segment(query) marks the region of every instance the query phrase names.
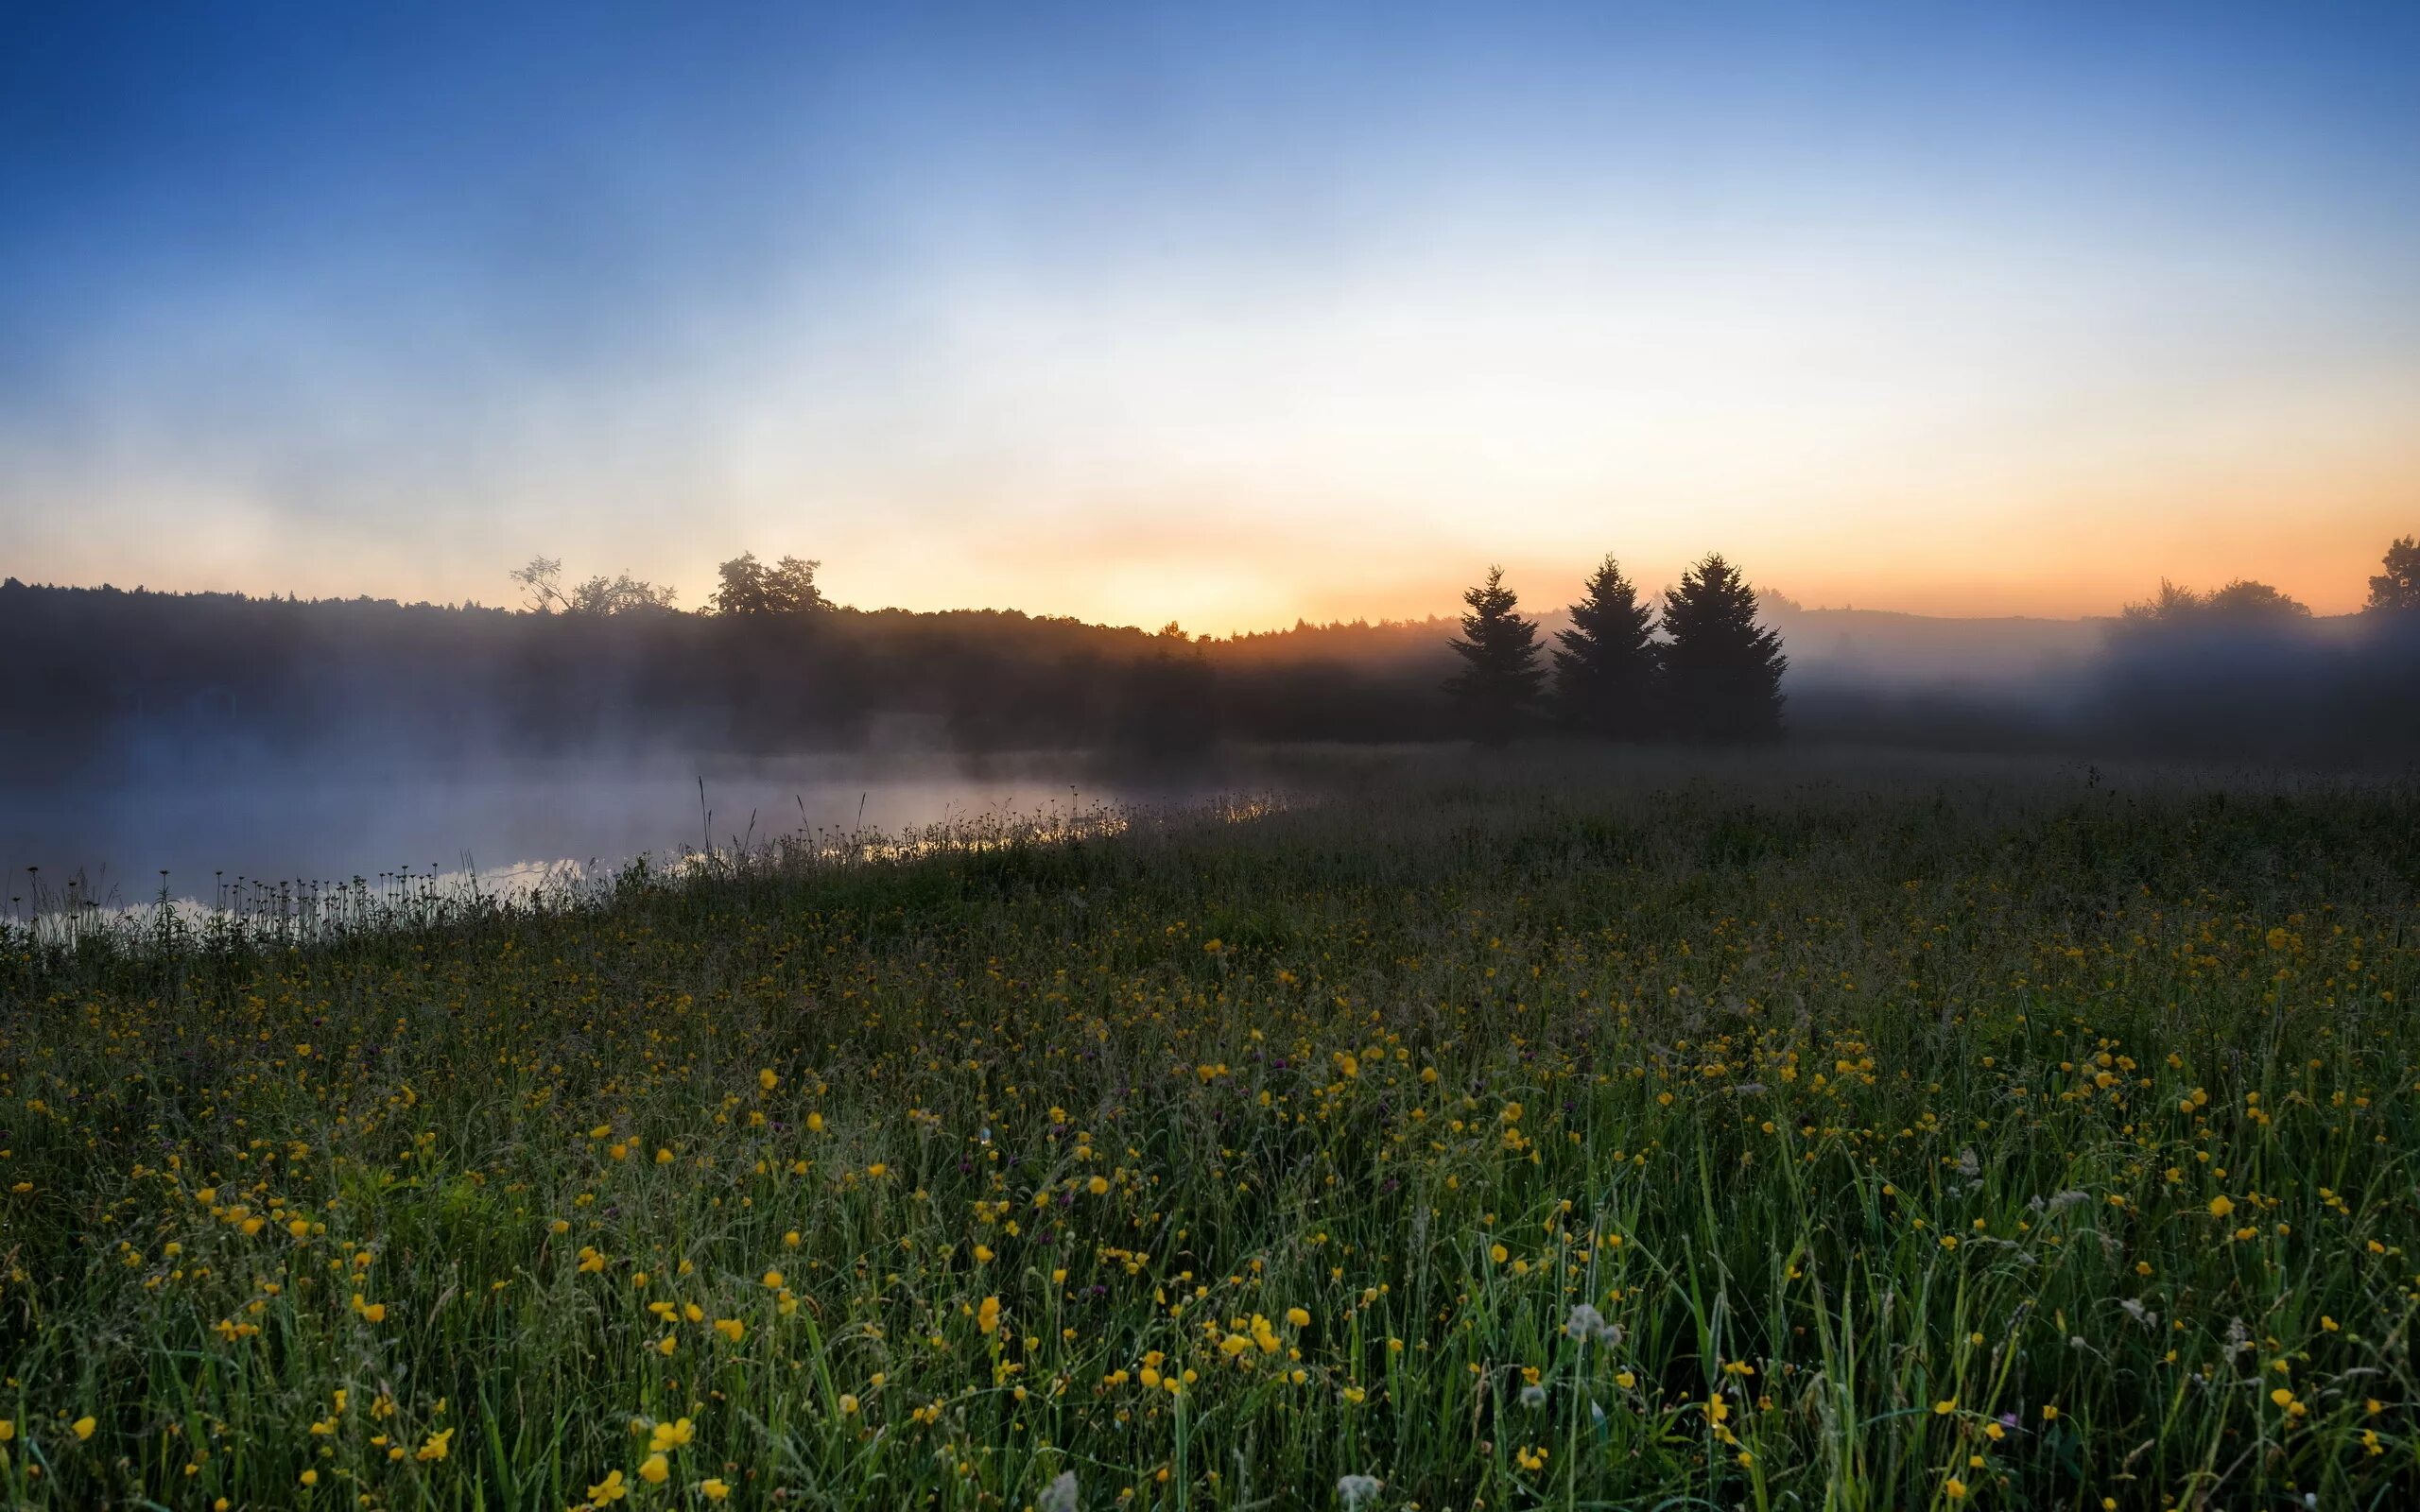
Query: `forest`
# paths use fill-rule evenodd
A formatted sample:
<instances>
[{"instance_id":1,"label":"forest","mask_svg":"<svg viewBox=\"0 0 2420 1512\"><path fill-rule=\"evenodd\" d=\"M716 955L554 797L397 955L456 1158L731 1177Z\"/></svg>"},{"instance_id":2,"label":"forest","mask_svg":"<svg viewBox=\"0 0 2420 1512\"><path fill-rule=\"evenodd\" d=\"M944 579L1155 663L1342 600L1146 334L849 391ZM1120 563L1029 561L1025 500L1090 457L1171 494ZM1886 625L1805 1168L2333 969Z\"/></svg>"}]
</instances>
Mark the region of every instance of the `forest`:
<instances>
[{"instance_id":1,"label":"forest","mask_svg":"<svg viewBox=\"0 0 2420 1512\"><path fill-rule=\"evenodd\" d=\"M569 583L544 558L510 575L525 600L515 608L0 583L1 776L29 783L215 763L432 761L579 751L1084 750L1144 762L1182 762L1223 743L1393 743L1537 737L1710 741L1782 739L1941 749L2402 765L2420 755L2420 545L2408 537L2389 547L2360 613L2320 617L2266 585L2243 580L2206 593L2170 585L2100 623L1960 621L1806 609L1763 590L1718 555L1651 605L1607 558L1577 605L1529 615L1499 575L1472 589L1465 618L1339 623L1216 638L992 609L932 612L838 606L819 592L812 561L734 558L708 604L683 610L662 590L628 576ZM1930 657L1893 663L1853 644L1852 625L1871 647L1877 625Z\"/></svg>"}]
</instances>

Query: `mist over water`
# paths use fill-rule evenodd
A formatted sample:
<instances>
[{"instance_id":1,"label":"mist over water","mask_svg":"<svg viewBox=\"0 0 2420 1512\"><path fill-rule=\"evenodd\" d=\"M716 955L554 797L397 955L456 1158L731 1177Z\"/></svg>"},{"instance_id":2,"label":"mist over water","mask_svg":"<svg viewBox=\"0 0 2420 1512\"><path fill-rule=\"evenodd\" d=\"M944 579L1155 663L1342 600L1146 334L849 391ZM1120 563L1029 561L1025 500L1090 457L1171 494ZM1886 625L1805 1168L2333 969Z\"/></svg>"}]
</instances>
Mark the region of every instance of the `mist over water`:
<instances>
[{"instance_id":1,"label":"mist over water","mask_svg":"<svg viewBox=\"0 0 2420 1512\"><path fill-rule=\"evenodd\" d=\"M536 878L610 873L635 858L998 818L1044 822L1089 808L1297 794L1395 749L1462 750L1468 724L1446 691L1456 659L1446 624L1322 626L1220 642L1004 613L538 614L361 602L319 603L31 587L0 582L0 710L24 738L0 744L0 903L141 905L162 895L210 905L233 884L377 884L400 875L517 893ZM2210 610L2122 622L1950 621L1863 610L1806 610L1775 596L1766 608L1787 657L1778 735L1798 749L1943 753L2404 770L2420 758L2420 613L2252 618ZM1506 737L1574 739L1548 699ZM1636 738L1689 763L1684 730L1657 726ZM1576 760L1616 761L1606 743L1582 740Z\"/></svg>"},{"instance_id":2,"label":"mist over water","mask_svg":"<svg viewBox=\"0 0 2420 1512\"><path fill-rule=\"evenodd\" d=\"M993 816L1061 814L1110 804L1186 802L1219 786L1209 776L1108 774L1071 755L964 760L941 753L701 759L608 755L500 758L471 765L355 770L327 765L268 771L124 774L88 785L0 785L0 860L11 900L67 887L103 903L142 903L159 896L164 879L171 897L203 902L233 882L340 882L406 872L506 887L566 867L611 869L632 859L820 832L886 831Z\"/></svg>"}]
</instances>

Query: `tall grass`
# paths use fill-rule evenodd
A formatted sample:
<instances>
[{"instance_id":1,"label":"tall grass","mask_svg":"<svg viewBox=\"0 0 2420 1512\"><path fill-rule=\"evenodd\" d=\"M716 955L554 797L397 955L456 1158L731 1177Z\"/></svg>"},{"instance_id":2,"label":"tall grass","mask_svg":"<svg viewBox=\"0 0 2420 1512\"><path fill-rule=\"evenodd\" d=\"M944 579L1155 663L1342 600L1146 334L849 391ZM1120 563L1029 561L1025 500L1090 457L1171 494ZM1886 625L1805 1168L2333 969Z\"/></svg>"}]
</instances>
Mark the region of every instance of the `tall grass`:
<instances>
[{"instance_id":1,"label":"tall grass","mask_svg":"<svg viewBox=\"0 0 2420 1512\"><path fill-rule=\"evenodd\" d=\"M0 1405L5 1494L29 1505L535 1507L658 1505L1226 1507L2395 1505L2420 1482L2411 1418L2420 1056L2407 1021L2419 955L2420 805L2411 787L1917 765L1887 775L1751 761L1717 768L1458 767L1370 775L1323 803L928 847L648 874L569 905L507 902L389 927L63 944L15 927L0 966Z\"/></svg>"}]
</instances>

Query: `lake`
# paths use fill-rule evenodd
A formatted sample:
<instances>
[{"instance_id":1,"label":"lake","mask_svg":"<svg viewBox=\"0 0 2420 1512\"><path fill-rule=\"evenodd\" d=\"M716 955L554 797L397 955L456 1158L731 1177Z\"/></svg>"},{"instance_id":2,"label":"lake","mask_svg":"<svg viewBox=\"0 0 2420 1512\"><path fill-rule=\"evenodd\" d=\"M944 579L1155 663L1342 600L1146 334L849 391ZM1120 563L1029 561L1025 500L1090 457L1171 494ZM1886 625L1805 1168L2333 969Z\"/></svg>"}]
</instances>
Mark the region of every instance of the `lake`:
<instances>
[{"instance_id":1,"label":"lake","mask_svg":"<svg viewBox=\"0 0 2420 1512\"><path fill-rule=\"evenodd\" d=\"M495 885L565 865L608 869L642 854L659 856L804 832L889 831L992 815L1059 815L1106 804L1184 802L1225 788L1209 779L1109 779L1068 756L981 759L911 755L715 759L501 759L474 765L371 773L301 767L268 776L225 774L0 789L0 866L20 914L34 884L54 898L73 881L80 894L103 904L142 904L166 889L176 898L206 902L233 882L324 882L433 872Z\"/></svg>"}]
</instances>

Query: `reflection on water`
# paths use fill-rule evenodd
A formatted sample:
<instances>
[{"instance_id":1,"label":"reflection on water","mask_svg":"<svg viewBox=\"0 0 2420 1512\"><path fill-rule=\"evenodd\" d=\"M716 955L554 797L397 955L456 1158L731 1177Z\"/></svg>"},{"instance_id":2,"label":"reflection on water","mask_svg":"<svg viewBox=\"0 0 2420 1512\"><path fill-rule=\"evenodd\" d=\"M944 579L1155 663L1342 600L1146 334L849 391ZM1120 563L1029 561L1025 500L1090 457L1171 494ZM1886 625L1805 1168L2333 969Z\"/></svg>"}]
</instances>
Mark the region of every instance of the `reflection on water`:
<instances>
[{"instance_id":1,"label":"reflection on water","mask_svg":"<svg viewBox=\"0 0 2420 1512\"><path fill-rule=\"evenodd\" d=\"M867 829L889 833L992 816L1073 814L1113 804L1183 802L1207 790L1195 782L1098 777L1066 762L994 762L980 767L939 758L804 758L698 764L587 760L498 762L471 769L374 775L303 769L264 779L168 782L89 788L0 789L0 859L9 898L76 892L104 905L144 903L166 889L171 896L209 904L234 883L371 883L406 873L511 892L570 868L585 872L614 868L634 857L763 845L778 838L831 842Z\"/></svg>"}]
</instances>

